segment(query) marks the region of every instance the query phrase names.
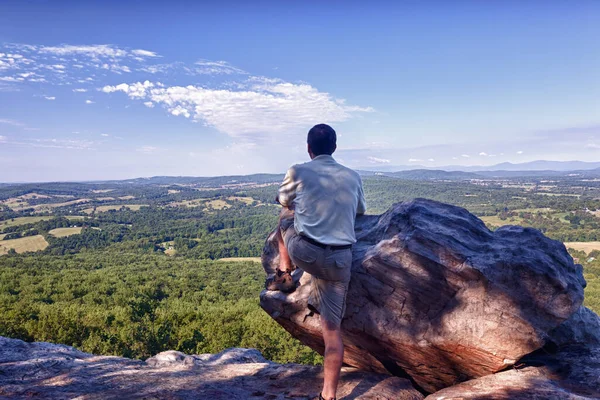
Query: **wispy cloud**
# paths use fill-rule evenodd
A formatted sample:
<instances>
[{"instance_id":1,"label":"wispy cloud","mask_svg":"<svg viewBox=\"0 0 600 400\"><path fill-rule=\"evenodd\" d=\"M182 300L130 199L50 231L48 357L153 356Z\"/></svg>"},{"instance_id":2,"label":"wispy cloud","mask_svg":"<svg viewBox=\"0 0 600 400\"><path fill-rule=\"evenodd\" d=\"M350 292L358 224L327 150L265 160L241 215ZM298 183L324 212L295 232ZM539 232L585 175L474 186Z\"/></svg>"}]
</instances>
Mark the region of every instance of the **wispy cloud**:
<instances>
[{"instance_id":1,"label":"wispy cloud","mask_svg":"<svg viewBox=\"0 0 600 400\"><path fill-rule=\"evenodd\" d=\"M391 162L389 159L386 159L375 157L370 156L367 158L370 163L379 164L387 164Z\"/></svg>"},{"instance_id":2,"label":"wispy cloud","mask_svg":"<svg viewBox=\"0 0 600 400\"><path fill-rule=\"evenodd\" d=\"M198 60L195 64L190 70L198 74L203 74L216 75L223 74L227 75L238 74L242 75L247 74L247 72L239 68L233 66L225 61L220 61Z\"/></svg>"},{"instance_id":3,"label":"wispy cloud","mask_svg":"<svg viewBox=\"0 0 600 400\"><path fill-rule=\"evenodd\" d=\"M100 89L105 93L123 92L132 99L146 100L163 106L171 115L194 119L234 137L242 137L260 134L274 135L294 132L300 127L305 127L308 121L320 121L335 122L347 120L358 113L375 111L370 107L363 107L346 104L344 100L335 98L328 93L322 92L308 84L287 82L277 79L253 78L239 85L240 89L214 89L197 86L174 86L166 87L162 84L148 81L129 84L124 83L114 86L108 85Z\"/></svg>"},{"instance_id":4,"label":"wispy cloud","mask_svg":"<svg viewBox=\"0 0 600 400\"><path fill-rule=\"evenodd\" d=\"M77 88L72 90L74 91L72 92L84 93L88 91L88 89L82 88Z\"/></svg>"},{"instance_id":5,"label":"wispy cloud","mask_svg":"<svg viewBox=\"0 0 600 400\"><path fill-rule=\"evenodd\" d=\"M45 96L43 97L47 100L52 100L50 101L56 100L56 97L54 96Z\"/></svg>"},{"instance_id":6,"label":"wispy cloud","mask_svg":"<svg viewBox=\"0 0 600 400\"><path fill-rule=\"evenodd\" d=\"M25 128L26 126L26 125L18 121L7 119L0 118L0 124L10 125L16 127L21 128Z\"/></svg>"},{"instance_id":7,"label":"wispy cloud","mask_svg":"<svg viewBox=\"0 0 600 400\"><path fill-rule=\"evenodd\" d=\"M88 99L88 100L85 101L86 104L94 104L94 101Z\"/></svg>"}]
</instances>

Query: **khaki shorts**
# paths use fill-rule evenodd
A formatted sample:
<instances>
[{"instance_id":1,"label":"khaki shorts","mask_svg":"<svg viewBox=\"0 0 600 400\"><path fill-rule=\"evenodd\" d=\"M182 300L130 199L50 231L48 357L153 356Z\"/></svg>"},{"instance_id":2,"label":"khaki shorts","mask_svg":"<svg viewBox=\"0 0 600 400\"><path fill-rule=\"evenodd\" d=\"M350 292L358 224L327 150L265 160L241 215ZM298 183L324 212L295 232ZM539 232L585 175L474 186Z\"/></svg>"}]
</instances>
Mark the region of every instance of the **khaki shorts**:
<instances>
[{"instance_id":1,"label":"khaki shorts","mask_svg":"<svg viewBox=\"0 0 600 400\"><path fill-rule=\"evenodd\" d=\"M292 262L304 271L311 275L311 293L309 299L309 307L320 314L322 318L339 327L345 311L346 299L351 274L352 254L352 249L341 249L333 250L329 247L323 248L306 241L295 231L293 223L287 227L282 226L282 236Z\"/></svg>"}]
</instances>

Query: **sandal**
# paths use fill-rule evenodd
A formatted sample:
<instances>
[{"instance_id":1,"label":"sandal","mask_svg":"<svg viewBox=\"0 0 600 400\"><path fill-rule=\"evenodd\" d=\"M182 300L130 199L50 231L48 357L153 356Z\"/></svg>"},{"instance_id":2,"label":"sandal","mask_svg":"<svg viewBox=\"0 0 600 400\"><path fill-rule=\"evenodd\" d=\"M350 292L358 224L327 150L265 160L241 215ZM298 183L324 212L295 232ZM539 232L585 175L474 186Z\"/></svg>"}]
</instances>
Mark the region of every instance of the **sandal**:
<instances>
[{"instance_id":1,"label":"sandal","mask_svg":"<svg viewBox=\"0 0 600 400\"><path fill-rule=\"evenodd\" d=\"M319 400L326 400L326 399L322 397L322 393L319 393ZM330 400L336 400L335 396L334 398L327 399Z\"/></svg>"}]
</instances>

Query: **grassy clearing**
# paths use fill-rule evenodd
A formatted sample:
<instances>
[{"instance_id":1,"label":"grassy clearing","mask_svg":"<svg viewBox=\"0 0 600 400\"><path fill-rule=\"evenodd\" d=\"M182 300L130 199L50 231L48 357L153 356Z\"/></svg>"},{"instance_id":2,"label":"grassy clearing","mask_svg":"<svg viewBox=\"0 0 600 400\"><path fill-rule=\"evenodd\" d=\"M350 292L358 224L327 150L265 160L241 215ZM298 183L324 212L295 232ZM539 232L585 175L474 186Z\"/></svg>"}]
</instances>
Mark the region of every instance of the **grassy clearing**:
<instances>
[{"instance_id":1,"label":"grassy clearing","mask_svg":"<svg viewBox=\"0 0 600 400\"><path fill-rule=\"evenodd\" d=\"M564 243L567 248L570 248L576 250L585 252L587 254L595 250L600 250L600 241L594 241L592 242L566 242Z\"/></svg>"},{"instance_id":2,"label":"grassy clearing","mask_svg":"<svg viewBox=\"0 0 600 400\"><path fill-rule=\"evenodd\" d=\"M80 234L82 229L82 227L71 227L69 228L58 228L50 230L48 233L56 237L64 237L69 236L75 234Z\"/></svg>"},{"instance_id":3,"label":"grassy clearing","mask_svg":"<svg viewBox=\"0 0 600 400\"><path fill-rule=\"evenodd\" d=\"M253 198L249 197L233 196L229 196L231 197L227 197L227 200L234 201L240 201L248 205L252 204L255 200Z\"/></svg>"},{"instance_id":4,"label":"grassy clearing","mask_svg":"<svg viewBox=\"0 0 600 400\"><path fill-rule=\"evenodd\" d=\"M26 217L22 217L14 218L14 220L10 220L0 221L0 229L7 227L16 226L33 223L54 218L53 216L37 216L33 217L30 216Z\"/></svg>"},{"instance_id":5,"label":"grassy clearing","mask_svg":"<svg viewBox=\"0 0 600 400\"><path fill-rule=\"evenodd\" d=\"M86 203L91 201L91 199L84 198L82 199L78 199L70 201L59 203L41 204L33 206L32 207L35 211L36 212L40 212L52 210L54 208L63 207L78 204Z\"/></svg>"},{"instance_id":6,"label":"grassy clearing","mask_svg":"<svg viewBox=\"0 0 600 400\"><path fill-rule=\"evenodd\" d=\"M81 211L87 214L90 214L94 212L94 210L97 212L105 212L113 210L119 210L123 207L133 211L137 211L142 207L148 205L143 204L141 205L114 205L98 206L94 208L87 208Z\"/></svg>"},{"instance_id":7,"label":"grassy clearing","mask_svg":"<svg viewBox=\"0 0 600 400\"><path fill-rule=\"evenodd\" d=\"M169 189L168 192L168 194L176 194L182 192L179 190Z\"/></svg>"},{"instance_id":8,"label":"grassy clearing","mask_svg":"<svg viewBox=\"0 0 600 400\"><path fill-rule=\"evenodd\" d=\"M231 207L231 205L225 201L220 199L217 199L206 202L206 206L205 210L213 209L220 210L226 209Z\"/></svg>"},{"instance_id":9,"label":"grassy clearing","mask_svg":"<svg viewBox=\"0 0 600 400\"><path fill-rule=\"evenodd\" d=\"M135 199L135 196L129 195L125 196L118 197L120 198L118 199L124 200L128 200Z\"/></svg>"},{"instance_id":10,"label":"grassy clearing","mask_svg":"<svg viewBox=\"0 0 600 400\"><path fill-rule=\"evenodd\" d=\"M101 201L112 201L116 199L113 197L99 197L97 198L96 199L96 200Z\"/></svg>"},{"instance_id":11,"label":"grassy clearing","mask_svg":"<svg viewBox=\"0 0 600 400\"><path fill-rule=\"evenodd\" d=\"M12 247L18 253L22 253L30 251L33 252L45 249L48 245L48 243L42 235L37 235L21 238L8 240L4 240L0 241L0 255L7 254Z\"/></svg>"},{"instance_id":12,"label":"grassy clearing","mask_svg":"<svg viewBox=\"0 0 600 400\"><path fill-rule=\"evenodd\" d=\"M523 221L521 218L517 217L508 218L504 220L501 219L497 216L484 216L479 218L487 224L487 225L494 226L498 227L506 225L520 225Z\"/></svg>"},{"instance_id":13,"label":"grassy clearing","mask_svg":"<svg viewBox=\"0 0 600 400\"><path fill-rule=\"evenodd\" d=\"M26 199L26 200L30 199L43 198L49 198L53 197L51 196L40 194L33 192L34 193L30 193L20 196L18 196L22 199Z\"/></svg>"},{"instance_id":14,"label":"grassy clearing","mask_svg":"<svg viewBox=\"0 0 600 400\"><path fill-rule=\"evenodd\" d=\"M544 208L531 208L517 209L513 211L516 212L535 213L540 213L538 212L545 213L551 212L555 211L551 208L546 207Z\"/></svg>"},{"instance_id":15,"label":"grassy clearing","mask_svg":"<svg viewBox=\"0 0 600 400\"><path fill-rule=\"evenodd\" d=\"M216 261L231 262L248 262L248 261L260 263L262 258L258 257L226 257L228 258L223 258L215 260Z\"/></svg>"},{"instance_id":16,"label":"grassy clearing","mask_svg":"<svg viewBox=\"0 0 600 400\"><path fill-rule=\"evenodd\" d=\"M102 193L107 193L115 190L117 189L104 189L100 190L92 190L90 191L97 194Z\"/></svg>"}]
</instances>

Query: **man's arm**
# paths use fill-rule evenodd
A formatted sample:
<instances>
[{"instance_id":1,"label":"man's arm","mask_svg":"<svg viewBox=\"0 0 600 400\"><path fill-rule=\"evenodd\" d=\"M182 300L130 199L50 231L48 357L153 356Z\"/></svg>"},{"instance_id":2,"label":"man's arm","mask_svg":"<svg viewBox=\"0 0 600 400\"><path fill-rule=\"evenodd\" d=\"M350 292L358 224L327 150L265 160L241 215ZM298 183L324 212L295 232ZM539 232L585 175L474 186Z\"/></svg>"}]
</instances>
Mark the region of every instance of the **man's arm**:
<instances>
[{"instance_id":1,"label":"man's arm","mask_svg":"<svg viewBox=\"0 0 600 400\"><path fill-rule=\"evenodd\" d=\"M296 177L296 172L294 167L292 166L287 172L282 183L279 188L277 199L276 199L283 207L292 208L291 206L296 196L296 191L298 184Z\"/></svg>"},{"instance_id":2,"label":"man's arm","mask_svg":"<svg viewBox=\"0 0 600 400\"><path fill-rule=\"evenodd\" d=\"M366 211L367 207L362 184L362 180L361 179L359 175L359 177L359 178L358 203L356 215L363 215Z\"/></svg>"}]
</instances>

